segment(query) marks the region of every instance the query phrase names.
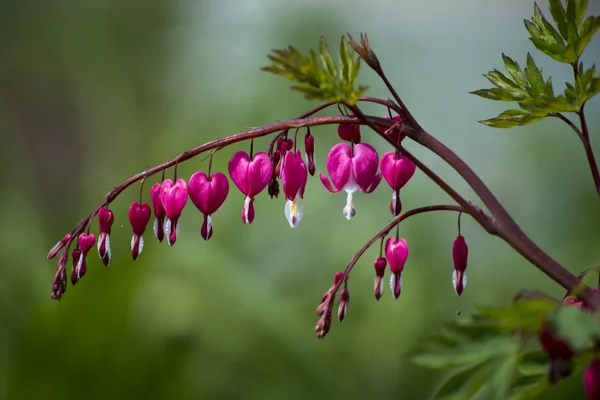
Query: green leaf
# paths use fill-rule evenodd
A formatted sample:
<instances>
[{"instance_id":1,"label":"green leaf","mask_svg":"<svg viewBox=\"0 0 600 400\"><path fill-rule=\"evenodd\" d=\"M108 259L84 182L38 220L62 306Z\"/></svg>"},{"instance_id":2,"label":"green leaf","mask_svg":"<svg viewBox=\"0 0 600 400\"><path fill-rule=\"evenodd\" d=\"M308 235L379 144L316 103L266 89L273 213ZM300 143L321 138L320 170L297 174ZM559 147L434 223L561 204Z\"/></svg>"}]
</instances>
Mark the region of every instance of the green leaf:
<instances>
[{"instance_id":1,"label":"green leaf","mask_svg":"<svg viewBox=\"0 0 600 400\"><path fill-rule=\"evenodd\" d=\"M579 28L583 20L588 3L588 0L578 0L580 1L576 1L575 8L575 23L577 28Z\"/></svg>"},{"instance_id":2,"label":"green leaf","mask_svg":"<svg viewBox=\"0 0 600 400\"><path fill-rule=\"evenodd\" d=\"M554 327L558 336L563 337L567 340L574 351L581 351L592 346L594 340L600 339L600 321L587 311L575 306L569 307L561 307L557 309L552 321Z\"/></svg>"},{"instance_id":3,"label":"green leaf","mask_svg":"<svg viewBox=\"0 0 600 400\"><path fill-rule=\"evenodd\" d=\"M304 55L291 45L286 49L273 50L268 57L272 64L262 68L262 70L282 76L295 82L293 89L301 92L309 99L325 100L335 102L343 102L352 106L366 90L367 86L354 86L360 70L360 59L354 57L354 53L350 51L344 36L340 48L339 70L331 56L328 45L324 37L321 37L319 44L320 64L314 51L310 51L308 55Z\"/></svg>"},{"instance_id":4,"label":"green leaf","mask_svg":"<svg viewBox=\"0 0 600 400\"><path fill-rule=\"evenodd\" d=\"M319 49L323 63L326 67L328 72L334 77L337 77L337 70L333 59L330 53L328 45L325 38L322 34L319 41Z\"/></svg>"},{"instance_id":5,"label":"green leaf","mask_svg":"<svg viewBox=\"0 0 600 400\"><path fill-rule=\"evenodd\" d=\"M489 81L503 91L506 95L511 97L513 101L521 100L527 97L527 92L522 88L505 75L497 70L494 70L484 75Z\"/></svg>"},{"instance_id":6,"label":"green leaf","mask_svg":"<svg viewBox=\"0 0 600 400\"><path fill-rule=\"evenodd\" d=\"M507 70L516 84L521 88L526 88L527 84L526 78L518 63L509 57L502 53L502 57L505 65L506 70Z\"/></svg>"},{"instance_id":7,"label":"green leaf","mask_svg":"<svg viewBox=\"0 0 600 400\"><path fill-rule=\"evenodd\" d=\"M561 34L563 38L567 39L569 30L568 26L566 13L563 7L561 0L550 0L550 11L556 24L557 24L558 29Z\"/></svg>"},{"instance_id":8,"label":"green leaf","mask_svg":"<svg viewBox=\"0 0 600 400\"><path fill-rule=\"evenodd\" d=\"M539 50L558 61L565 63L570 63L576 61L577 56L572 46L566 46L563 37L567 38L563 33L569 33L570 25L564 20L562 20L564 12L560 1L553 7L558 7L553 13L551 4L551 13L562 19L559 25L559 32L547 21L537 4L534 4L534 14L532 21L524 20L525 26L530 34L530 39L536 47Z\"/></svg>"},{"instance_id":9,"label":"green leaf","mask_svg":"<svg viewBox=\"0 0 600 400\"><path fill-rule=\"evenodd\" d=\"M499 88L493 88L489 89L482 89L470 92L470 94L474 94L481 97L493 100L502 101L516 101L513 97L504 90Z\"/></svg>"},{"instance_id":10,"label":"green leaf","mask_svg":"<svg viewBox=\"0 0 600 400\"><path fill-rule=\"evenodd\" d=\"M600 16L590 16L585 20L581 26L580 31L580 35L579 40L575 49L578 56L582 54L585 48L591 39L594 35L600 28Z\"/></svg>"},{"instance_id":11,"label":"green leaf","mask_svg":"<svg viewBox=\"0 0 600 400\"><path fill-rule=\"evenodd\" d=\"M497 116L497 117L485 120L479 121L481 123L488 126L498 128L510 128L514 127L527 125L538 121L543 118L524 111L511 109L504 112Z\"/></svg>"},{"instance_id":12,"label":"green leaf","mask_svg":"<svg viewBox=\"0 0 600 400\"><path fill-rule=\"evenodd\" d=\"M531 88L530 95L534 98L543 94L545 90L545 83L541 71L537 66L530 53L527 53L527 61L524 73L529 83L529 87Z\"/></svg>"},{"instance_id":13,"label":"green leaf","mask_svg":"<svg viewBox=\"0 0 600 400\"><path fill-rule=\"evenodd\" d=\"M433 398L436 399L463 399L465 400L473 398L481 389L486 383L490 367L487 363L480 363L464 369L452 374L437 391Z\"/></svg>"}]
</instances>

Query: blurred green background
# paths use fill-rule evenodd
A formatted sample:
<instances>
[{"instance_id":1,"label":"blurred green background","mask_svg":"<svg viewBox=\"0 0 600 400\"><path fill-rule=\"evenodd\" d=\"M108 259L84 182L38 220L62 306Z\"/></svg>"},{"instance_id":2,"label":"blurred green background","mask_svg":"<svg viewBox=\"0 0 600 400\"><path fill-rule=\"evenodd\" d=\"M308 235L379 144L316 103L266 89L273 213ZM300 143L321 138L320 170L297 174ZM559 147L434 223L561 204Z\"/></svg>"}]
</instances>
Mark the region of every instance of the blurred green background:
<instances>
[{"instance_id":1,"label":"blurred green background","mask_svg":"<svg viewBox=\"0 0 600 400\"><path fill-rule=\"evenodd\" d=\"M533 2L520 0L400 1L309 0L300 2L268 0L176 1L7 1L0 4L0 122L2 167L0 221L0 399L237 398L249 399L372 398L427 399L442 376L411 364L409 358L417 343L460 312L471 312L476 305L503 305L520 289L539 289L557 297L564 292L498 239L490 237L472 221L463 220L463 231L470 247L469 286L459 299L451 285L451 245L456 232L456 214L423 215L407 221L401 228L411 247L401 299L394 302L388 290L380 302L373 300L373 261L379 249L370 249L350 277L351 303L344 324L335 323L325 341L314 341L314 310L336 271L343 269L355 251L388 221L390 192L383 185L373 194L356 196L357 217L351 223L341 216L345 194L331 195L312 177L305 192L305 218L296 230L290 229L283 215L283 198L270 200L265 192L257 198L255 223L244 227L239 216L244 197L233 187L226 203L213 217L215 234L208 243L200 238L201 216L189 201L183 213L180 236L174 248L158 244L148 229L142 259L132 263L127 208L137 197L137 185L114 201L113 261L107 270L91 252L86 277L57 304L50 301L49 290L56 263L45 259L48 249L101 199L108 189L134 174L201 143L251 127L292 118L315 106L288 89L286 80L259 71L269 50L293 44L303 50L316 47L320 33L335 43L342 34L366 32L392 82L423 126L463 157L489 185L523 228L540 246L575 273L600 262L600 210L584 153L576 135L556 119L513 130L492 130L475 122L503 111L507 107L469 95L468 91L491 86L480 74L501 66L502 51L522 63L530 50L560 91L571 70L534 51L521 20L532 16ZM402 194L405 208L451 201L419 171ZM430 153L409 143L409 148L469 198L476 199L457 175ZM336 141L335 127L314 129L318 172L322 172L327 152ZM600 152L600 99L595 98L587 107L594 145ZM579 375L542 398L582 397ZM372 85L368 94L385 98L389 94L365 66L360 83ZM187 179L195 170L206 170L207 162L198 158L180 166L179 175ZM243 145L217 153L213 169L225 170L231 152L248 147ZM600 39L593 39L584 58L587 65L600 59ZM364 129L363 137L383 152L387 147ZM592 0L588 12L599 14L599 4ZM386 111L366 106L367 111L381 115Z\"/></svg>"}]
</instances>

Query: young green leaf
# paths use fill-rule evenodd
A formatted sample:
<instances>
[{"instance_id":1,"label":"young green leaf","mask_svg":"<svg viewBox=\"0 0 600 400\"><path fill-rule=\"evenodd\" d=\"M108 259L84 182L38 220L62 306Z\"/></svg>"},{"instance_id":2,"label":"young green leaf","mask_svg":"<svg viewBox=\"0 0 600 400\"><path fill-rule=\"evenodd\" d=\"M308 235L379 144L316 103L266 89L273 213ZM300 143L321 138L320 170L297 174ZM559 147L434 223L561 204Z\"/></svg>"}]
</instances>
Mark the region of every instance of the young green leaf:
<instances>
[{"instance_id":1,"label":"young green leaf","mask_svg":"<svg viewBox=\"0 0 600 400\"><path fill-rule=\"evenodd\" d=\"M515 83L521 88L526 88L527 84L526 78L518 63L509 57L502 53L502 57L507 71L511 76Z\"/></svg>"},{"instance_id":2,"label":"young green leaf","mask_svg":"<svg viewBox=\"0 0 600 400\"><path fill-rule=\"evenodd\" d=\"M582 351L592 346L594 341L600 339L600 321L587 311L575 306L569 307L561 307L557 309L552 321L558 335L567 339L571 347L575 351Z\"/></svg>"},{"instance_id":3,"label":"young green leaf","mask_svg":"<svg viewBox=\"0 0 600 400\"><path fill-rule=\"evenodd\" d=\"M486 383L490 368L489 363L484 362L462 369L452 374L437 391L433 398L436 399L462 399L467 400L473 398L481 389Z\"/></svg>"},{"instance_id":4,"label":"young green leaf","mask_svg":"<svg viewBox=\"0 0 600 400\"><path fill-rule=\"evenodd\" d=\"M566 13L563 7L561 0L550 0L550 11L561 35L566 41L568 38L568 34L569 30L568 25Z\"/></svg>"},{"instance_id":5,"label":"young green leaf","mask_svg":"<svg viewBox=\"0 0 600 400\"><path fill-rule=\"evenodd\" d=\"M480 121L479 122L485 125L496 128L510 128L514 127L527 125L535 122L543 118L542 116L537 116L525 111L511 109L504 112L494 118L489 119Z\"/></svg>"},{"instance_id":6,"label":"young green leaf","mask_svg":"<svg viewBox=\"0 0 600 400\"><path fill-rule=\"evenodd\" d=\"M558 32L546 19L537 4L534 4L534 15L532 21L524 20L525 26L531 36L530 39L536 47L539 50L558 61L565 63L570 63L576 61L577 57L572 47L565 45L563 38L560 34L565 30L565 26L561 27L561 33ZM566 29L569 33L570 26L568 23ZM561 10L563 6L559 4Z\"/></svg>"},{"instance_id":7,"label":"young green leaf","mask_svg":"<svg viewBox=\"0 0 600 400\"><path fill-rule=\"evenodd\" d=\"M581 26L579 40L575 49L578 56L582 54L585 48L591 39L594 35L600 28L600 16L590 16L585 20Z\"/></svg>"},{"instance_id":8,"label":"young green leaf","mask_svg":"<svg viewBox=\"0 0 600 400\"><path fill-rule=\"evenodd\" d=\"M319 50L321 55L322 63L326 66L327 70L333 77L337 77L337 70L333 59L330 53L328 45L325 38L322 34L319 41Z\"/></svg>"}]
</instances>

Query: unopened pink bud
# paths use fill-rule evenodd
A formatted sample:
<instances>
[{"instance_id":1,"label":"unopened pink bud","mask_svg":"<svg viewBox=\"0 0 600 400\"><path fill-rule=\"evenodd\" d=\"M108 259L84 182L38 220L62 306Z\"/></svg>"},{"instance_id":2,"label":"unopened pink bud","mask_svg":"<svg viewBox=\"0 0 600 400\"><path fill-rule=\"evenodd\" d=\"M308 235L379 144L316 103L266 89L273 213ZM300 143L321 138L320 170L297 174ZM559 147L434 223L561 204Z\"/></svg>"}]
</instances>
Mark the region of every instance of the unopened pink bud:
<instances>
[{"instance_id":1,"label":"unopened pink bud","mask_svg":"<svg viewBox=\"0 0 600 400\"><path fill-rule=\"evenodd\" d=\"M48 260L53 258L63 249L67 242L71 239L72 235L71 233L68 233L50 250L47 256Z\"/></svg>"},{"instance_id":2,"label":"unopened pink bud","mask_svg":"<svg viewBox=\"0 0 600 400\"><path fill-rule=\"evenodd\" d=\"M467 277L466 273L468 254L468 247L463 236L457 236L454 241L453 250L452 252L454 264L453 281L453 285L457 294L460 296L466 286L467 282Z\"/></svg>"},{"instance_id":3,"label":"unopened pink bud","mask_svg":"<svg viewBox=\"0 0 600 400\"><path fill-rule=\"evenodd\" d=\"M349 297L349 292L347 288L343 288L340 295L340 300L338 306L338 322L342 322L345 317L347 312L347 308L349 301L350 295Z\"/></svg>"},{"instance_id":4,"label":"unopened pink bud","mask_svg":"<svg viewBox=\"0 0 600 400\"><path fill-rule=\"evenodd\" d=\"M374 262L374 267L376 275L375 278L374 291L374 295L377 301L382 297L383 291L383 281L387 264L387 261L385 257L378 257Z\"/></svg>"}]
</instances>

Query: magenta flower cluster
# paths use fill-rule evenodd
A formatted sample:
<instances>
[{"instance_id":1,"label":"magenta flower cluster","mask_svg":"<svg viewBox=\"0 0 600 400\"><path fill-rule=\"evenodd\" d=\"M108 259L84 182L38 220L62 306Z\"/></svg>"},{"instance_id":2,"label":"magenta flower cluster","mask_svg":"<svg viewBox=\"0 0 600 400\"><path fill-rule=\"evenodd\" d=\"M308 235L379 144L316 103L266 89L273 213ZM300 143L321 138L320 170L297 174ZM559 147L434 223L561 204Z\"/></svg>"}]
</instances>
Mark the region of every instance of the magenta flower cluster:
<instances>
[{"instance_id":1,"label":"magenta flower cluster","mask_svg":"<svg viewBox=\"0 0 600 400\"><path fill-rule=\"evenodd\" d=\"M298 147L298 141L289 139L286 131L272 143L268 152L238 151L228 161L228 176L242 195L241 216L243 224L251 224L255 217L254 199L267 188L271 197L278 197L280 182L285 200L284 214L291 228L297 228L304 215L303 200L309 175L314 176L316 172L315 154L315 140L309 129L304 137L304 155ZM144 234L153 216L153 232L159 243L165 241L173 247L180 233L181 215L189 199L203 217L199 236L208 241L214 234L213 216L221 208L230 192L229 178L223 172L208 172L200 171L194 173L187 182L183 178L164 179L150 188L150 204L143 201L141 191L139 200L129 206L128 217L132 229L131 254L134 261L140 257L144 248ZM349 220L356 216L355 197L356 192L372 193L384 179L392 191L390 210L394 217L400 216L402 211L400 193L415 173L416 165L398 150L385 152L381 158L370 144L362 142L359 125L343 124L338 126L338 135L343 141L333 146L328 153L325 163L326 174L321 172L318 177L326 189L333 193L346 192L346 203L342 210L343 216ZM391 293L396 300L402 292L402 273L409 254L407 241L397 235L387 239L381 254L375 261L375 296L378 301L383 295L385 272L389 265ZM85 275L87 268L87 255L96 242L96 237L90 230L88 220L87 231L79 234L71 254L73 264L71 279L73 286ZM111 230L115 217L107 203L96 211L99 229L97 244L98 254L104 265L108 266L111 260ZM466 281L467 247L463 237L459 234L454 243L453 253L454 265L453 284L458 295L462 294ZM330 303L337 292L337 285L344 283L339 297L338 320L342 320L346 314L350 296L347 286L348 276L341 273L336 275L334 291L324 297ZM68 258L66 250L59 259L59 269L52 284L52 298L58 300L66 289L66 266ZM75 239L69 233L48 253L50 258L58 254ZM327 316L332 305L328 305L322 315Z\"/></svg>"}]
</instances>

